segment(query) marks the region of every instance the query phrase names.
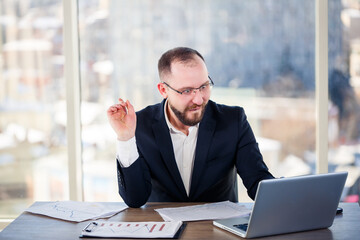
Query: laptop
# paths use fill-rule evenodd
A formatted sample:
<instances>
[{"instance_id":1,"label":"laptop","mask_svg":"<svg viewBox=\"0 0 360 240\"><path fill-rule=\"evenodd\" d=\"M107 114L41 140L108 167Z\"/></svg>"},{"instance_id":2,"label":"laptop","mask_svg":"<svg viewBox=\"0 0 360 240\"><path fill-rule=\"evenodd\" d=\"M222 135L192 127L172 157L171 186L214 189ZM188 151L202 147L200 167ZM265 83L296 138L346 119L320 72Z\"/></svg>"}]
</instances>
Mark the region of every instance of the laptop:
<instances>
[{"instance_id":1,"label":"laptop","mask_svg":"<svg viewBox=\"0 0 360 240\"><path fill-rule=\"evenodd\" d=\"M252 212L249 217L238 217L213 221L213 225L245 238L253 238L318 229L327 228L332 225L347 177L347 172L342 172L338 173L331 173L265 180L259 183Z\"/></svg>"}]
</instances>

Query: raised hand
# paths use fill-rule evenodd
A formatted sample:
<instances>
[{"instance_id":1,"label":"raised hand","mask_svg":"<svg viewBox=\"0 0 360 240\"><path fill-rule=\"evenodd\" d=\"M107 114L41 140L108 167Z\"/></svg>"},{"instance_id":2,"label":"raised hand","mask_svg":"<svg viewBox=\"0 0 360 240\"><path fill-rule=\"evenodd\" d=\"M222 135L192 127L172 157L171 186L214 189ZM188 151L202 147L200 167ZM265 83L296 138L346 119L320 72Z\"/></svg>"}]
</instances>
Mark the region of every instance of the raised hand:
<instances>
[{"instance_id":1,"label":"raised hand","mask_svg":"<svg viewBox=\"0 0 360 240\"><path fill-rule=\"evenodd\" d=\"M117 135L118 140L122 141L126 141L130 139L135 136L136 122L136 116L134 108L128 100L125 103L120 97L119 99L119 103L111 106L107 111L107 115L111 126Z\"/></svg>"}]
</instances>

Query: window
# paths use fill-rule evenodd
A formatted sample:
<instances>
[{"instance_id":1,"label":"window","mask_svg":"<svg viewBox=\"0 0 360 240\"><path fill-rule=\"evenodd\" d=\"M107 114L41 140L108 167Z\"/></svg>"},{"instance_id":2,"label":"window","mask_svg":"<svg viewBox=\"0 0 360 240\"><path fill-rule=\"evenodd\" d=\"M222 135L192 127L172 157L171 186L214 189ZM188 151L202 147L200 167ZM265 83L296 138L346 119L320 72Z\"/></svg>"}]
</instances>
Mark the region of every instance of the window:
<instances>
[{"instance_id":1,"label":"window","mask_svg":"<svg viewBox=\"0 0 360 240\"><path fill-rule=\"evenodd\" d=\"M315 0L226 0L200 1L182 0L178 1L164 0L115 1L107 0L77 0L80 56L81 102L81 135L82 157L70 161L82 161L83 185L84 201L122 201L117 192L115 135L107 122L106 109L120 97L131 100L137 110L160 101L161 97L157 90L157 60L164 51L177 46L188 46L199 50L204 56L214 83L212 98L215 102L243 106L256 136L265 161L276 177L315 173L316 132L315 65ZM63 0L5 0L0 3L0 69L0 218L13 218L35 201L58 200L69 199L69 180L71 173L68 168L67 123L67 101L64 75L63 32ZM359 1L343 0L329 0L329 131L329 171L348 170L351 176L343 200L355 200L358 195L360 168L358 109L359 83ZM247 201L246 192L240 188L240 201Z\"/></svg>"},{"instance_id":2,"label":"window","mask_svg":"<svg viewBox=\"0 0 360 240\"><path fill-rule=\"evenodd\" d=\"M329 27L334 29L329 35L329 140L329 171L348 171L348 177L345 188L344 195L344 201L355 202L359 202L360 188L360 102L360 7L360 1L344 0L342 1L329 1ZM341 11L331 12L330 9L335 7ZM338 39L335 41L330 41L330 39Z\"/></svg>"},{"instance_id":3,"label":"window","mask_svg":"<svg viewBox=\"0 0 360 240\"><path fill-rule=\"evenodd\" d=\"M64 85L63 71L64 61L62 45L62 0L34 1L19 1L5 0L0 2L0 47L1 51L0 68L0 218L11 218L16 216L35 201L63 200L68 199L68 187L66 133L66 95Z\"/></svg>"},{"instance_id":4,"label":"window","mask_svg":"<svg viewBox=\"0 0 360 240\"><path fill-rule=\"evenodd\" d=\"M131 100L137 110L160 101L161 97L156 87L159 80L157 73L157 61L161 54L168 49L179 46L188 46L199 50L204 56L211 76L215 83L211 97L216 102L244 107L249 120L256 135L265 160L272 172L277 176L290 176L315 173L315 163L313 158L315 147L315 6L314 0L230 1L192 1L188 0L176 1L91 1L79 0L79 22L80 29L82 106L85 118L82 118L82 132L85 200L118 200L115 165L115 137L106 119L106 109L120 97ZM246 191L240 190L240 199L247 199Z\"/></svg>"}]
</instances>

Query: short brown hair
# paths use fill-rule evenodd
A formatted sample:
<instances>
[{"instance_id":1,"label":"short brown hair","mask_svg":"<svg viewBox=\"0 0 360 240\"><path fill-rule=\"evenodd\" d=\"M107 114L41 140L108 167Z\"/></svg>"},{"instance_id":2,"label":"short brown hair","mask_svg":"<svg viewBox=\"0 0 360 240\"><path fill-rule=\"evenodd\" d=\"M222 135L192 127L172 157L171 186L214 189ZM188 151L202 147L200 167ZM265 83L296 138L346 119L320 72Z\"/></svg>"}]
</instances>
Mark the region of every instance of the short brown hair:
<instances>
[{"instance_id":1,"label":"short brown hair","mask_svg":"<svg viewBox=\"0 0 360 240\"><path fill-rule=\"evenodd\" d=\"M206 62L205 61L202 55L197 51L193 49L185 47L178 47L169 50L162 55L158 62L158 69L160 80L165 75L171 74L171 64L176 61L178 61L186 64L194 60L196 56L200 57L204 62Z\"/></svg>"}]
</instances>

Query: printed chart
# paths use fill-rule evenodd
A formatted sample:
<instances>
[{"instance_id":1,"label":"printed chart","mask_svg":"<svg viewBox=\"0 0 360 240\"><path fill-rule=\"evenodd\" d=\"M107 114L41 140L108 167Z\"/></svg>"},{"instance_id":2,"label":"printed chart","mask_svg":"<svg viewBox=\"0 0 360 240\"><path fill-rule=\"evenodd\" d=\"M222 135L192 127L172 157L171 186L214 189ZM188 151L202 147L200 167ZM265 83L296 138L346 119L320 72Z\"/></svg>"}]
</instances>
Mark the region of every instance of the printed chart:
<instances>
[{"instance_id":1,"label":"printed chart","mask_svg":"<svg viewBox=\"0 0 360 240\"><path fill-rule=\"evenodd\" d=\"M248 216L252 210L248 208L249 207L228 201L213 203L206 204L202 204L191 206L185 207L169 208L165 208L155 209L161 216L165 221L189 221L210 220L228 218L242 216Z\"/></svg>"},{"instance_id":2,"label":"printed chart","mask_svg":"<svg viewBox=\"0 0 360 240\"><path fill-rule=\"evenodd\" d=\"M179 221L175 222L115 222L99 221L95 221L97 222L92 222L84 228L82 232L82 236L103 237L118 237L141 238L172 238L176 233L182 224L183 223Z\"/></svg>"},{"instance_id":3,"label":"printed chart","mask_svg":"<svg viewBox=\"0 0 360 240\"><path fill-rule=\"evenodd\" d=\"M69 201L58 201L56 202L46 203L36 206L32 206L25 211L29 212L44 215L69 221L79 222L91 219L95 219L109 217L129 207L124 204L120 203L109 204L105 205L98 203L85 202Z\"/></svg>"}]
</instances>

